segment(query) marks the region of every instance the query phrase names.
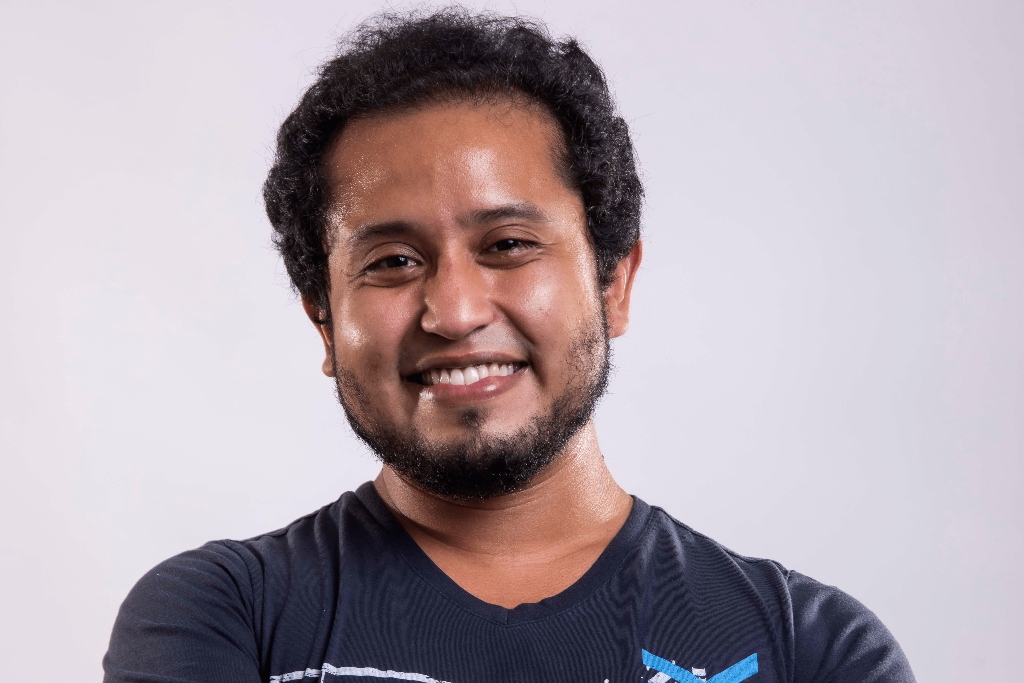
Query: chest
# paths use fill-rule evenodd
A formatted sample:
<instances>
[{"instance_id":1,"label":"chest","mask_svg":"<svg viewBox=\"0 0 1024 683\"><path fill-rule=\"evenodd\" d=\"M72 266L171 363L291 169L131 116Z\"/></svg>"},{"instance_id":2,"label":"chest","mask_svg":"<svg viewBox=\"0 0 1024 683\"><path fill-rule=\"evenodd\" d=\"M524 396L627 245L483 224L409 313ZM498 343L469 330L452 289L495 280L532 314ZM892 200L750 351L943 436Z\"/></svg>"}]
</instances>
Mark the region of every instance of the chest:
<instances>
[{"instance_id":1,"label":"chest","mask_svg":"<svg viewBox=\"0 0 1024 683\"><path fill-rule=\"evenodd\" d=\"M419 582L380 582L381 588L340 596L333 610L326 611L317 644L298 667L272 669L272 683L309 678L346 683L363 683L385 679L454 683L538 683L546 681L585 681L597 683L694 683L701 680L716 683L786 681L780 644L775 633L776 627L756 605L733 605L727 618L716 615L678 589L668 594L654 593L637 584L606 587L568 609L524 619L509 610L505 623L474 612Z\"/></svg>"}]
</instances>

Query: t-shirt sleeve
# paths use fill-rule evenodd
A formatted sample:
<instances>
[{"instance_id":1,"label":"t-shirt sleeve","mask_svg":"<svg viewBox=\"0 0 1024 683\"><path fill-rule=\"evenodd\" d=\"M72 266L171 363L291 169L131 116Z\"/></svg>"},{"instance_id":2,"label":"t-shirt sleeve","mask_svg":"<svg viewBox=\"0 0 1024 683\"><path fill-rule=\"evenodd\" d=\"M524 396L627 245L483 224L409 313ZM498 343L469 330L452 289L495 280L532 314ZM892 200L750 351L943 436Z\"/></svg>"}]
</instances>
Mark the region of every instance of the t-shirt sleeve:
<instances>
[{"instance_id":1,"label":"t-shirt sleeve","mask_svg":"<svg viewBox=\"0 0 1024 683\"><path fill-rule=\"evenodd\" d=\"M795 650L795 683L914 683L915 679L905 655L893 636L877 617L861 603L836 588L827 586L799 573L790 570L788 580L793 606Z\"/></svg>"},{"instance_id":2,"label":"t-shirt sleeve","mask_svg":"<svg viewBox=\"0 0 1024 683\"><path fill-rule=\"evenodd\" d=\"M123 603L116 619L104 665L106 683L196 683L203 682L260 683L259 660L253 623L256 623L252 582L245 561L227 545L212 543L163 562L140 579Z\"/></svg>"}]
</instances>

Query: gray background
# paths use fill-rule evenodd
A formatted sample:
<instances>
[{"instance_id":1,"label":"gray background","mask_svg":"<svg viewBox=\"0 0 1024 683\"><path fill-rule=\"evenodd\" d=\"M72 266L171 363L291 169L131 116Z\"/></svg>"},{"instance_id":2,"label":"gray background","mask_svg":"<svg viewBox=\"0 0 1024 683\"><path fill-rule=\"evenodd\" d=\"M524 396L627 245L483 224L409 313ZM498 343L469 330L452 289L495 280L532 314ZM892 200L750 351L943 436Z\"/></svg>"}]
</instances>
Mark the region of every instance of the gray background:
<instances>
[{"instance_id":1,"label":"gray background","mask_svg":"<svg viewBox=\"0 0 1024 683\"><path fill-rule=\"evenodd\" d=\"M1020 675L1024 457L1024 4L1016 2L520 2L514 6L584 40L605 68L633 129L647 183L646 258L636 286L634 327L615 347L617 374L599 415L599 433L612 470L626 488L742 553L769 557L847 590L876 611L902 642L921 681L1012 680ZM321 349L272 250L259 196L275 130L341 32L379 6L372 2L60 3L4 1L0 18L0 221L0 417L2 544L0 555L0 642L6 678L96 679L116 608L135 580L158 560L213 538L244 537L284 525L373 476L377 466L350 434L319 366Z\"/></svg>"}]
</instances>

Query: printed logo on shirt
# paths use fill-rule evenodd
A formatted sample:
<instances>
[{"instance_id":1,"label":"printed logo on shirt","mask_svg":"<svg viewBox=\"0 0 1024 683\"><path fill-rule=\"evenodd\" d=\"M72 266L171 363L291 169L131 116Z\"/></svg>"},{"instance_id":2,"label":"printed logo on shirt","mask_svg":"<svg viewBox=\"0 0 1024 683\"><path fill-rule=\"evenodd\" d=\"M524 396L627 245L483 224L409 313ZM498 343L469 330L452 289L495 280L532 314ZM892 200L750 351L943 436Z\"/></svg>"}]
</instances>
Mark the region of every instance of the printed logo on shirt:
<instances>
[{"instance_id":1,"label":"printed logo on shirt","mask_svg":"<svg viewBox=\"0 0 1024 683\"><path fill-rule=\"evenodd\" d=\"M667 683L673 680L668 674L659 671L649 679L648 683ZM697 679L703 682L707 682L706 673L706 668L692 667L690 671Z\"/></svg>"},{"instance_id":2,"label":"printed logo on shirt","mask_svg":"<svg viewBox=\"0 0 1024 683\"><path fill-rule=\"evenodd\" d=\"M746 680L758 672L758 664L756 652L715 675L707 678L706 668L693 667L688 671L670 661L653 654L646 650L642 650L642 660L645 665L656 672L653 677L649 679L649 683L666 683L671 680L680 683L694 683L698 682L713 683L739 683Z\"/></svg>"},{"instance_id":3,"label":"printed logo on shirt","mask_svg":"<svg viewBox=\"0 0 1024 683\"><path fill-rule=\"evenodd\" d=\"M370 667L337 667L325 662L320 669L310 668L270 677L268 683L286 683L307 678L319 679L322 683L328 676L395 679L420 683L447 683L422 674L378 669Z\"/></svg>"}]
</instances>

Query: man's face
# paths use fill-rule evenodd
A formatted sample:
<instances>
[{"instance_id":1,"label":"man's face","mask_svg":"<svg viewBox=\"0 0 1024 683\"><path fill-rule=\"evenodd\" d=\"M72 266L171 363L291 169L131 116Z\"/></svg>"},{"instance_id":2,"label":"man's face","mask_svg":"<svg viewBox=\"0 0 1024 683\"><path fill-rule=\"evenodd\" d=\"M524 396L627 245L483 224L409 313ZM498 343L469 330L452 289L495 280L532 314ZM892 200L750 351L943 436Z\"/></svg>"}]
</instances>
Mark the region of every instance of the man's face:
<instances>
[{"instance_id":1,"label":"man's face","mask_svg":"<svg viewBox=\"0 0 1024 683\"><path fill-rule=\"evenodd\" d=\"M480 497L509 492L526 484L588 420L607 376L607 339L625 330L623 313L601 295L581 197L561 177L555 160L559 130L542 109L509 100L489 103L450 103L350 122L326 158L332 205L330 217L330 329L321 329L327 349L324 371L337 379L339 397L354 428L388 464L429 490L458 497Z\"/></svg>"}]
</instances>

